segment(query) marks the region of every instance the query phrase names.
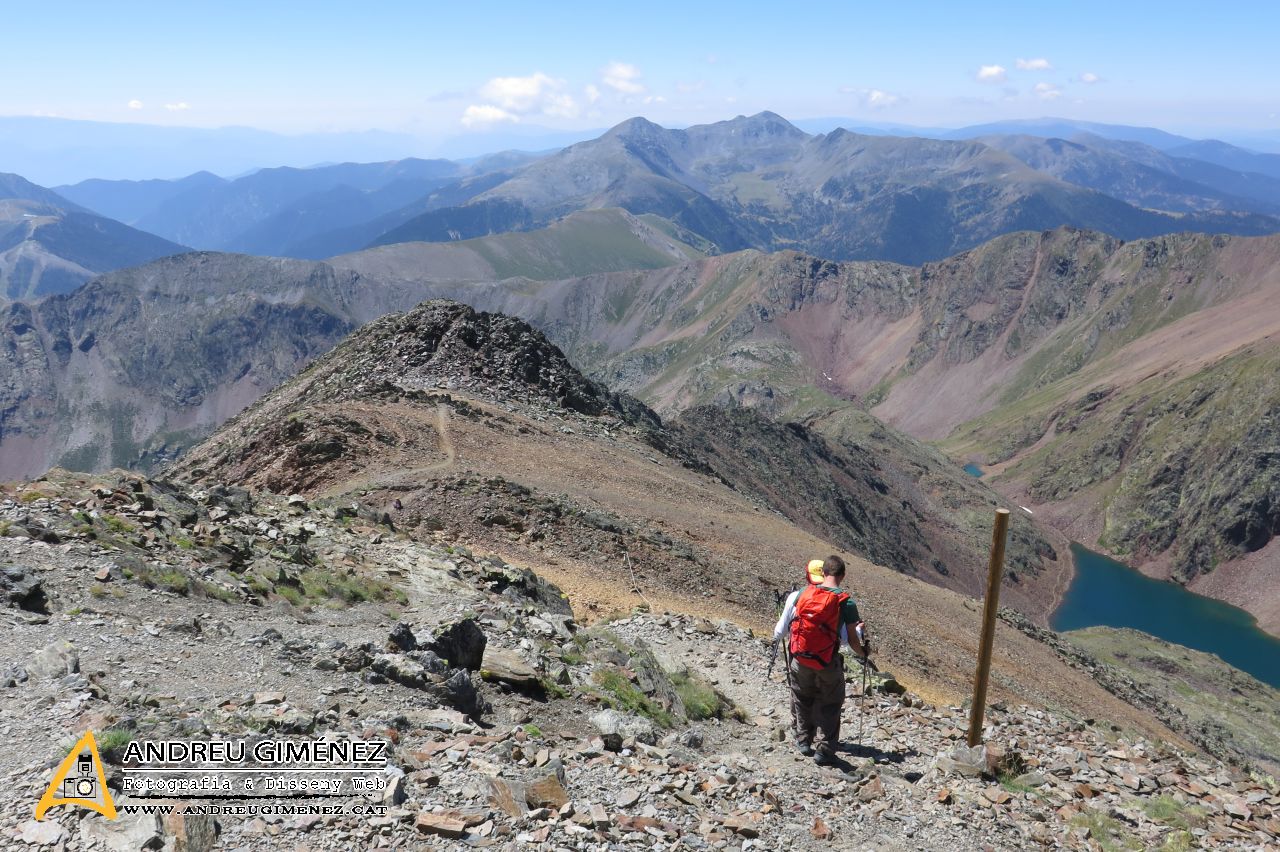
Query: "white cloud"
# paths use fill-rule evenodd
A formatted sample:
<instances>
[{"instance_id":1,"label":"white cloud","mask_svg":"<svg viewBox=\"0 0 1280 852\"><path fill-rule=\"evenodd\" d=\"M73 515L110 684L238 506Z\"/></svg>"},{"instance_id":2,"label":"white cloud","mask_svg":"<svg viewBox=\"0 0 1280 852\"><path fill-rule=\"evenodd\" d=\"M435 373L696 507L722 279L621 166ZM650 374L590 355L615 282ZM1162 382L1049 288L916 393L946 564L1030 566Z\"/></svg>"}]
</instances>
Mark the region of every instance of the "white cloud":
<instances>
[{"instance_id":1,"label":"white cloud","mask_svg":"<svg viewBox=\"0 0 1280 852\"><path fill-rule=\"evenodd\" d=\"M143 109L144 105L140 100L136 99L132 99L127 103L127 107L131 110L139 110Z\"/></svg>"},{"instance_id":2,"label":"white cloud","mask_svg":"<svg viewBox=\"0 0 1280 852\"><path fill-rule=\"evenodd\" d=\"M865 91L862 96L862 100L864 105L872 109L882 109L894 106L901 101L901 96L877 89L871 89Z\"/></svg>"},{"instance_id":3,"label":"white cloud","mask_svg":"<svg viewBox=\"0 0 1280 852\"><path fill-rule=\"evenodd\" d=\"M593 104L599 100L601 94L598 87L593 84L588 84L584 90L586 99L589 104Z\"/></svg>"},{"instance_id":4,"label":"white cloud","mask_svg":"<svg viewBox=\"0 0 1280 852\"><path fill-rule=\"evenodd\" d=\"M985 65L980 67L975 77L979 82L996 84L1005 82L1007 78L1007 71L1004 67L997 64L998 65Z\"/></svg>"},{"instance_id":5,"label":"white cloud","mask_svg":"<svg viewBox=\"0 0 1280 852\"><path fill-rule=\"evenodd\" d=\"M478 92L485 102L468 106L460 120L465 127L482 127L501 122L516 122L526 116L537 115L560 118L572 118L580 115L580 105L566 90L566 82L540 72L523 77L495 77L483 84Z\"/></svg>"},{"instance_id":6,"label":"white cloud","mask_svg":"<svg viewBox=\"0 0 1280 852\"><path fill-rule=\"evenodd\" d=\"M1091 72L1085 72L1080 75L1079 80L1084 83L1092 85L1101 82L1101 77L1095 73Z\"/></svg>"},{"instance_id":7,"label":"white cloud","mask_svg":"<svg viewBox=\"0 0 1280 852\"><path fill-rule=\"evenodd\" d=\"M871 88L862 88L848 86L839 88L840 93L855 95L860 105L865 108L876 110L894 106L904 101L901 96L882 90Z\"/></svg>"},{"instance_id":8,"label":"white cloud","mask_svg":"<svg viewBox=\"0 0 1280 852\"><path fill-rule=\"evenodd\" d=\"M644 97L643 101L646 105L651 104L660 104L666 102L666 97L659 95L652 95Z\"/></svg>"},{"instance_id":9,"label":"white cloud","mask_svg":"<svg viewBox=\"0 0 1280 852\"><path fill-rule=\"evenodd\" d=\"M1016 66L1019 70L1036 71L1045 71L1052 70L1052 64L1045 58L1023 59L1019 57L1016 61Z\"/></svg>"},{"instance_id":10,"label":"white cloud","mask_svg":"<svg viewBox=\"0 0 1280 852\"><path fill-rule=\"evenodd\" d=\"M490 80L480 88L479 93L487 101L493 102L503 109L518 113L534 111L540 102L550 94L563 90L564 81L555 79L541 72L537 72L527 77L497 77Z\"/></svg>"},{"instance_id":11,"label":"white cloud","mask_svg":"<svg viewBox=\"0 0 1280 852\"><path fill-rule=\"evenodd\" d=\"M1044 100L1052 100L1061 97L1062 93L1057 87L1051 84L1042 82L1035 85L1034 90L1037 97Z\"/></svg>"},{"instance_id":12,"label":"white cloud","mask_svg":"<svg viewBox=\"0 0 1280 852\"><path fill-rule=\"evenodd\" d=\"M610 63L602 72L602 82L607 86L619 92L626 94L639 94L644 92L645 88L639 81L642 75L636 66L616 61Z\"/></svg>"},{"instance_id":13,"label":"white cloud","mask_svg":"<svg viewBox=\"0 0 1280 852\"><path fill-rule=\"evenodd\" d=\"M689 93L701 91L707 86L705 79L690 82L682 81L676 82L675 87L678 93Z\"/></svg>"},{"instance_id":14,"label":"white cloud","mask_svg":"<svg viewBox=\"0 0 1280 852\"><path fill-rule=\"evenodd\" d=\"M518 122L518 116L500 108L489 104L471 105L467 107L461 119L462 125L469 128L478 127L486 127L503 122Z\"/></svg>"},{"instance_id":15,"label":"white cloud","mask_svg":"<svg viewBox=\"0 0 1280 852\"><path fill-rule=\"evenodd\" d=\"M172 103L164 104L164 109L171 112L185 111L191 109L190 105L185 102L178 102L176 103Z\"/></svg>"}]
</instances>

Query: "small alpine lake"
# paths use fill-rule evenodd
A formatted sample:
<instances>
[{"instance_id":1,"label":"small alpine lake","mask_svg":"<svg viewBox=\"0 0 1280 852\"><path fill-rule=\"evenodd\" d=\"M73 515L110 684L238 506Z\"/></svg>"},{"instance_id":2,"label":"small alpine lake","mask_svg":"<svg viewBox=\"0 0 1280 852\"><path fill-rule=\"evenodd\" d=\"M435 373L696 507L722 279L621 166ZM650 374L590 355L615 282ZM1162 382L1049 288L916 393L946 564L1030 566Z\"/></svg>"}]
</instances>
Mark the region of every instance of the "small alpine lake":
<instances>
[{"instance_id":1,"label":"small alpine lake","mask_svg":"<svg viewBox=\"0 0 1280 852\"><path fill-rule=\"evenodd\" d=\"M1077 572L1062 602L1051 618L1052 630L1063 632L1096 625L1135 629L1169 642L1210 653L1267 684L1280 689L1280 640L1261 630L1251 614L1232 605L1188 591L1176 583L1150 578L1123 564L1073 542L1071 548Z\"/></svg>"},{"instance_id":2,"label":"small alpine lake","mask_svg":"<svg viewBox=\"0 0 1280 852\"><path fill-rule=\"evenodd\" d=\"M968 474L974 477L982 477L984 474L983 470L977 465L972 463L964 465L964 471Z\"/></svg>"}]
</instances>

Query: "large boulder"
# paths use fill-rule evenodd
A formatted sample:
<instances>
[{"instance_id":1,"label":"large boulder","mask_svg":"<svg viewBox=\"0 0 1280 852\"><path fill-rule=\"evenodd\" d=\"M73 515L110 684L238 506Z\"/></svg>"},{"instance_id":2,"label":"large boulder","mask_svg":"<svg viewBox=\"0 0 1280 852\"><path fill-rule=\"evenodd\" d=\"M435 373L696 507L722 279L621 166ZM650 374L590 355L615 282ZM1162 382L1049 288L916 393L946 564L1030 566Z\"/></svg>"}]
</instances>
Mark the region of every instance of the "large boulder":
<instances>
[{"instance_id":1,"label":"large boulder","mask_svg":"<svg viewBox=\"0 0 1280 852\"><path fill-rule=\"evenodd\" d=\"M451 676L441 684L432 687L432 693L443 703L476 720L492 709L481 693L474 677L466 670L455 670Z\"/></svg>"},{"instance_id":2,"label":"large boulder","mask_svg":"<svg viewBox=\"0 0 1280 852\"><path fill-rule=\"evenodd\" d=\"M468 617L441 627L434 631L433 639L423 646L448 662L451 667L462 668L472 671L477 671L481 668L487 639L474 618Z\"/></svg>"},{"instance_id":3,"label":"large boulder","mask_svg":"<svg viewBox=\"0 0 1280 852\"><path fill-rule=\"evenodd\" d=\"M657 742L657 731L652 722L639 716L623 713L613 709L606 709L591 715L591 722L605 738L607 743L619 744L622 739L633 738L638 742L653 745Z\"/></svg>"},{"instance_id":4,"label":"large boulder","mask_svg":"<svg viewBox=\"0 0 1280 852\"><path fill-rule=\"evenodd\" d=\"M41 584L34 574L28 569L12 565L0 566L0 602L26 611L44 614L49 614L47 597Z\"/></svg>"},{"instance_id":5,"label":"large boulder","mask_svg":"<svg viewBox=\"0 0 1280 852\"><path fill-rule=\"evenodd\" d=\"M55 640L33 656L25 667L28 673L33 677L58 680L69 674L79 673L79 660L78 653L72 643L66 640Z\"/></svg>"},{"instance_id":6,"label":"large boulder","mask_svg":"<svg viewBox=\"0 0 1280 852\"><path fill-rule=\"evenodd\" d=\"M505 682L519 690L529 690L537 687L540 681L538 672L516 652L492 648L487 648L484 654L480 672L485 680Z\"/></svg>"}]
</instances>

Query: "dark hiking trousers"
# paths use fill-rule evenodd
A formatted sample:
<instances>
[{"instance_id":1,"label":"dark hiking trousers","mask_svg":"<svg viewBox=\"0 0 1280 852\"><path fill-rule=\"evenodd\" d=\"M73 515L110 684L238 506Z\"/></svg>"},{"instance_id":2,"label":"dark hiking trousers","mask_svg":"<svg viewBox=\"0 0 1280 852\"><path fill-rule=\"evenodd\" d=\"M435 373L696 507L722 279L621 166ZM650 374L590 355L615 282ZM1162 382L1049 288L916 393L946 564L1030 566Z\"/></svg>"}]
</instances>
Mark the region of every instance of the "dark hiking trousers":
<instances>
[{"instance_id":1,"label":"dark hiking trousers","mask_svg":"<svg viewBox=\"0 0 1280 852\"><path fill-rule=\"evenodd\" d=\"M842 706L845 698L845 683L842 657L837 651L831 664L822 669L809 668L793 657L790 662L792 702L792 710L797 746L812 746L816 753L833 756L839 742Z\"/></svg>"}]
</instances>

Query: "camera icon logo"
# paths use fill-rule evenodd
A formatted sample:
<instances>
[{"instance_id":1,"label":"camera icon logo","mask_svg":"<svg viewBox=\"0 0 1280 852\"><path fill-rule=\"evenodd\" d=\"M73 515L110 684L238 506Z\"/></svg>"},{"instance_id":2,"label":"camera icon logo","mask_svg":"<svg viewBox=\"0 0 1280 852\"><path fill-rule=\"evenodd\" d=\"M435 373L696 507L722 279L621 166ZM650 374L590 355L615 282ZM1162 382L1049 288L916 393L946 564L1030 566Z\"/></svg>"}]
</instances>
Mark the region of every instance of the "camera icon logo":
<instances>
[{"instance_id":1,"label":"camera icon logo","mask_svg":"<svg viewBox=\"0 0 1280 852\"><path fill-rule=\"evenodd\" d=\"M96 798L97 788L97 780L94 776L94 768L92 754L82 754L76 759L75 770L75 775L64 779L62 783L62 797L67 798Z\"/></svg>"},{"instance_id":2,"label":"camera icon logo","mask_svg":"<svg viewBox=\"0 0 1280 852\"><path fill-rule=\"evenodd\" d=\"M54 777L36 805L35 819L40 820L49 809L61 805L72 805L95 811L112 820L117 816L110 790L106 788L102 763L92 731L88 731L81 737L55 771Z\"/></svg>"}]
</instances>

